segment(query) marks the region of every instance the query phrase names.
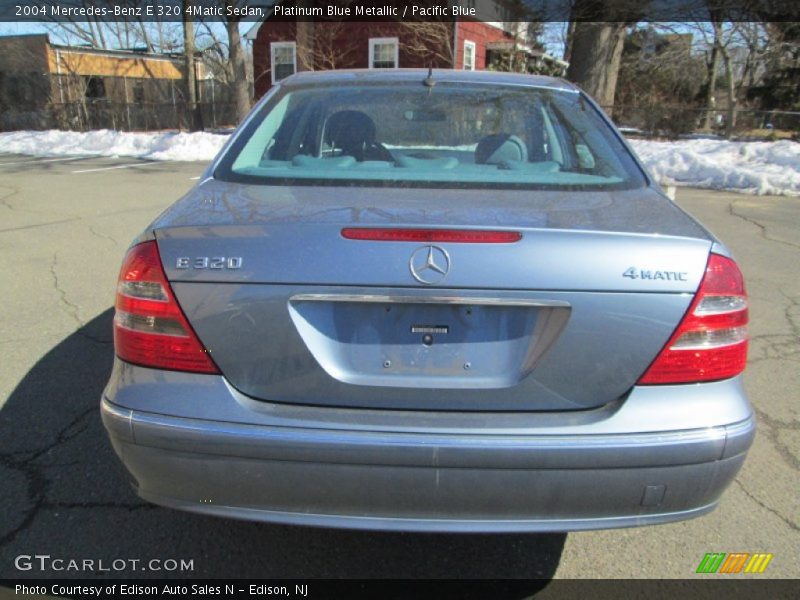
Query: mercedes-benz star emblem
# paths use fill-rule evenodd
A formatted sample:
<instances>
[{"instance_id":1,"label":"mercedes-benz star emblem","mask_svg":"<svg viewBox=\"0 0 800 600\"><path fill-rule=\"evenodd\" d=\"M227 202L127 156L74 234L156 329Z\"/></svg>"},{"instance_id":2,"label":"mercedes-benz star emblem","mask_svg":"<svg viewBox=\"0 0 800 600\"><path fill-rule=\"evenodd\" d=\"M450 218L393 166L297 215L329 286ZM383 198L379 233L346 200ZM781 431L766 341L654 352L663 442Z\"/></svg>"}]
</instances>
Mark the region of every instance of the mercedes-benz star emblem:
<instances>
[{"instance_id":1,"label":"mercedes-benz star emblem","mask_svg":"<svg viewBox=\"0 0 800 600\"><path fill-rule=\"evenodd\" d=\"M450 258L447 252L442 248L438 246L429 245L418 248L412 255L409 261L409 266L412 276L419 282L427 285L431 285L442 281L448 274L450 267Z\"/></svg>"}]
</instances>

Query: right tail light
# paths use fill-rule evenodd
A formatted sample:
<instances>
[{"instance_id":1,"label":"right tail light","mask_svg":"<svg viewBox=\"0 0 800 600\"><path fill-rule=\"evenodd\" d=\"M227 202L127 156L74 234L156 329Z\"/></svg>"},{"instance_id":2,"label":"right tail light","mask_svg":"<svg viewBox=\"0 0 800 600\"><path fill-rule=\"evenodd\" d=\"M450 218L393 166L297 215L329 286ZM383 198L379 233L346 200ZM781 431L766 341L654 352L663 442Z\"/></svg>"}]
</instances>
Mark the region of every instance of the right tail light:
<instances>
[{"instance_id":1,"label":"right tail light","mask_svg":"<svg viewBox=\"0 0 800 600\"><path fill-rule=\"evenodd\" d=\"M748 340L748 303L742 274L735 262L729 258L711 253L704 276L694 299L676 331L638 382L642 385L687 383L717 380L733 377L744 370L747 358Z\"/></svg>"}]
</instances>

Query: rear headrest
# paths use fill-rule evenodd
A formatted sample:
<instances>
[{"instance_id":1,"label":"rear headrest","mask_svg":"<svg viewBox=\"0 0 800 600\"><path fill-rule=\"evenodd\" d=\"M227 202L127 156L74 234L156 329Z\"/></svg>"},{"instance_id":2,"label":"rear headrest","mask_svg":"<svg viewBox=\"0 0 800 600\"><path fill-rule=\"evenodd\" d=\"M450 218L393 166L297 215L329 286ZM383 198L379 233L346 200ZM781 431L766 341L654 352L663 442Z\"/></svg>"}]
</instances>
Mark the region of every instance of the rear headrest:
<instances>
[{"instance_id":1,"label":"rear headrest","mask_svg":"<svg viewBox=\"0 0 800 600\"><path fill-rule=\"evenodd\" d=\"M326 141L336 143L337 147L347 149L364 144L369 144L375 142L376 130L375 125L371 118L363 112L352 110L344 110L333 114L329 117L326 127Z\"/></svg>"},{"instance_id":2,"label":"rear headrest","mask_svg":"<svg viewBox=\"0 0 800 600\"><path fill-rule=\"evenodd\" d=\"M498 164L505 161L528 161L527 149L523 141L518 137L514 135L500 133L487 136L481 139L478 144L475 151L475 162L478 164Z\"/></svg>"}]
</instances>

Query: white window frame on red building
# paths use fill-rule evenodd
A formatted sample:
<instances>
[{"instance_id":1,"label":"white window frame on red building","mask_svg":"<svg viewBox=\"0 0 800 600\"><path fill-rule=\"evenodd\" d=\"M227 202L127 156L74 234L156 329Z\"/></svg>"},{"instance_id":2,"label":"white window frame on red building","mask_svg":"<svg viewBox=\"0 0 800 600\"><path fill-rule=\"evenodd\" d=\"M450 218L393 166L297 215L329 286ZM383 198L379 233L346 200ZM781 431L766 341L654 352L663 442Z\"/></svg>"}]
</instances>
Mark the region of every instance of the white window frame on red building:
<instances>
[{"instance_id":1,"label":"white window frame on red building","mask_svg":"<svg viewBox=\"0 0 800 600\"><path fill-rule=\"evenodd\" d=\"M280 49L291 48L293 61L292 63L293 69L292 74L297 73L297 53L296 42L292 41L285 41L281 42L270 42L270 66L272 83L274 84L281 80L276 79L276 50ZM288 63L280 63L283 64L290 64Z\"/></svg>"},{"instance_id":2,"label":"white window frame on red building","mask_svg":"<svg viewBox=\"0 0 800 600\"><path fill-rule=\"evenodd\" d=\"M462 66L463 70L475 71L476 66L476 60L477 56L476 43L466 39L463 43L463 62ZM471 63L468 67L467 60L467 51L468 47L471 51Z\"/></svg>"},{"instance_id":3,"label":"white window frame on red building","mask_svg":"<svg viewBox=\"0 0 800 600\"><path fill-rule=\"evenodd\" d=\"M392 68L399 68L399 39L396 37L385 37L383 38L369 38L369 49L368 64L370 69L381 68L389 68L389 67L374 67L375 55L375 46L382 45L394 44L394 66Z\"/></svg>"}]
</instances>

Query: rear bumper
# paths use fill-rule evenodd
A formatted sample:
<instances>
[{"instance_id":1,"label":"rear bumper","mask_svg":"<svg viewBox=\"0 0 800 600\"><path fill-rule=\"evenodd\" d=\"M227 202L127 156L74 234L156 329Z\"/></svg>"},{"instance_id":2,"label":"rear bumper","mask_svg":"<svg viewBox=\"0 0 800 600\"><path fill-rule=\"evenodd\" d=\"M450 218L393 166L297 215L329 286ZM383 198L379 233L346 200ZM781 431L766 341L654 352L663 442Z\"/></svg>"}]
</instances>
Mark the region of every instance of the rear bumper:
<instances>
[{"instance_id":1,"label":"rear bumper","mask_svg":"<svg viewBox=\"0 0 800 600\"><path fill-rule=\"evenodd\" d=\"M165 415L121 406L103 397L102 418L117 453L135 480L140 497L158 504L191 511L243 519L336 527L430 531L559 531L621 527L668 522L698 516L711 510L742 464L755 432L752 416L727 424L649 433L599 432L589 424L540 431L469 429L448 432L421 425L416 432L404 427L394 431L344 427L340 421L323 426L309 422L242 423Z\"/></svg>"}]
</instances>

